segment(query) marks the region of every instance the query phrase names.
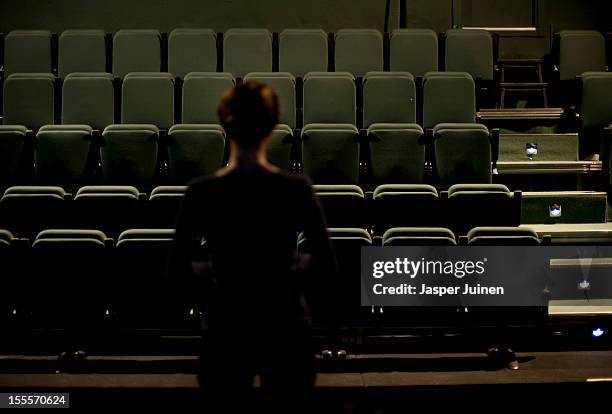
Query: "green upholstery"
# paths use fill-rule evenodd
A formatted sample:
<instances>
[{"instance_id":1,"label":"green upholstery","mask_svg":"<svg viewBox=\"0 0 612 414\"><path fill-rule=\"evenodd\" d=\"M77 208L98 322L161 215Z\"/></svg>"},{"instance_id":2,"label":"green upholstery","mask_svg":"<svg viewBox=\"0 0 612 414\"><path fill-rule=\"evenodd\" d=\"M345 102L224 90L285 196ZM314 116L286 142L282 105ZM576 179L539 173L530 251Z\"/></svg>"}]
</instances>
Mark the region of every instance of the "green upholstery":
<instances>
[{"instance_id":1,"label":"green upholstery","mask_svg":"<svg viewBox=\"0 0 612 414\"><path fill-rule=\"evenodd\" d=\"M582 75L582 88L581 107L582 125L584 128L593 127L603 128L612 123L612 95L608 92L612 86L612 73L602 72L588 72Z\"/></svg>"},{"instance_id":2,"label":"green upholstery","mask_svg":"<svg viewBox=\"0 0 612 414\"><path fill-rule=\"evenodd\" d=\"M140 193L137 188L130 186L86 186L79 189L76 196L77 197L94 194L101 194L120 195L125 196L131 198L135 200L139 198Z\"/></svg>"},{"instance_id":3,"label":"green upholstery","mask_svg":"<svg viewBox=\"0 0 612 414\"><path fill-rule=\"evenodd\" d=\"M390 40L390 65L391 71L403 71L408 72L417 77L422 77L429 72L434 72L438 70L438 36L433 30L425 29L396 29L391 33Z\"/></svg>"},{"instance_id":4,"label":"green upholstery","mask_svg":"<svg viewBox=\"0 0 612 414\"><path fill-rule=\"evenodd\" d=\"M54 240L77 239L83 239L96 240L105 243L108 237L102 232L97 230L64 229L51 229L49 230L45 230L41 232L36 236L36 240Z\"/></svg>"},{"instance_id":5,"label":"green upholstery","mask_svg":"<svg viewBox=\"0 0 612 414\"><path fill-rule=\"evenodd\" d=\"M604 36L600 32L589 30L567 30L559 33L560 42L559 49L559 68L561 80L573 80L585 72L598 71L604 71L606 67L606 48Z\"/></svg>"},{"instance_id":6,"label":"green upholstery","mask_svg":"<svg viewBox=\"0 0 612 414\"><path fill-rule=\"evenodd\" d=\"M168 43L168 70L174 77L183 78L190 72L214 72L217 68L217 56L216 35L214 31L210 29L191 29L179 28L174 30L169 34Z\"/></svg>"},{"instance_id":7,"label":"green upholstery","mask_svg":"<svg viewBox=\"0 0 612 414\"><path fill-rule=\"evenodd\" d=\"M294 77L291 73L285 72L264 73L258 72L254 72L246 75L243 80L247 81L252 80L269 85L274 90L278 97L280 115L279 116L279 123L287 125L292 128L296 128L296 82Z\"/></svg>"},{"instance_id":8,"label":"green upholstery","mask_svg":"<svg viewBox=\"0 0 612 414\"><path fill-rule=\"evenodd\" d=\"M150 196L150 200L151 200L159 196L173 195L177 195L184 196L185 193L188 187L186 186L159 186L154 188Z\"/></svg>"},{"instance_id":9,"label":"green upholstery","mask_svg":"<svg viewBox=\"0 0 612 414\"><path fill-rule=\"evenodd\" d=\"M254 72L272 72L273 49L272 48L272 34L266 29L230 29L224 33L223 44L223 68L224 72L230 73L237 78L243 78L247 73Z\"/></svg>"},{"instance_id":10,"label":"green upholstery","mask_svg":"<svg viewBox=\"0 0 612 414\"><path fill-rule=\"evenodd\" d=\"M359 159L360 149L357 141L358 131L352 124L311 124L305 126L302 132L302 157L304 174L308 176L317 184L357 184L359 177Z\"/></svg>"},{"instance_id":11,"label":"green upholstery","mask_svg":"<svg viewBox=\"0 0 612 414\"><path fill-rule=\"evenodd\" d=\"M508 245L506 246L527 245L540 245L540 240L538 234L534 231L528 228L518 227L479 227L471 230L467 235L469 245L491 246Z\"/></svg>"},{"instance_id":12,"label":"green upholstery","mask_svg":"<svg viewBox=\"0 0 612 414\"><path fill-rule=\"evenodd\" d=\"M101 30L66 30L59 36L58 65L58 73L60 78L65 79L69 74L77 72L81 73L86 72L101 73L106 72L106 45L105 32Z\"/></svg>"},{"instance_id":13,"label":"green upholstery","mask_svg":"<svg viewBox=\"0 0 612 414\"><path fill-rule=\"evenodd\" d=\"M444 187L459 183L492 183L492 167L491 144L488 130L484 125L476 124L438 124L434 130L435 169L440 183Z\"/></svg>"},{"instance_id":14,"label":"green upholstery","mask_svg":"<svg viewBox=\"0 0 612 414\"><path fill-rule=\"evenodd\" d=\"M423 127L427 129L432 128L438 124L443 123L475 123L476 111L475 84L472 77L468 73L454 72L432 72L426 74L424 78L423 115L424 116Z\"/></svg>"},{"instance_id":15,"label":"green upholstery","mask_svg":"<svg viewBox=\"0 0 612 414\"><path fill-rule=\"evenodd\" d=\"M204 125L182 124L173 126L169 131L168 156L170 177L173 182L184 184L197 177L204 175L210 175L223 166L223 162L225 146L225 133L219 125Z\"/></svg>"},{"instance_id":16,"label":"green upholstery","mask_svg":"<svg viewBox=\"0 0 612 414\"><path fill-rule=\"evenodd\" d=\"M376 226L381 230L397 227L404 227L413 226L417 227L428 226L433 226L440 222L440 202L436 188L432 186L424 184L392 184L388 185L382 185L376 188L373 195L374 203L374 217L376 221Z\"/></svg>"},{"instance_id":17,"label":"green upholstery","mask_svg":"<svg viewBox=\"0 0 612 414\"><path fill-rule=\"evenodd\" d=\"M31 129L37 129L44 125L53 124L55 116L55 107L54 76L47 73L17 73L9 76L4 83L4 112L3 121L4 125L23 125Z\"/></svg>"},{"instance_id":18,"label":"green upholstery","mask_svg":"<svg viewBox=\"0 0 612 414\"><path fill-rule=\"evenodd\" d=\"M325 72L328 68L328 40L326 32L321 29L284 29L279 36L279 70L282 72L288 72L293 74L294 76L303 78L309 72Z\"/></svg>"},{"instance_id":19,"label":"green upholstery","mask_svg":"<svg viewBox=\"0 0 612 414\"><path fill-rule=\"evenodd\" d=\"M448 189L448 194L449 198L454 196L461 195L488 194L503 194L511 196L510 189L509 191L508 187L502 184L456 184Z\"/></svg>"},{"instance_id":20,"label":"green upholstery","mask_svg":"<svg viewBox=\"0 0 612 414\"><path fill-rule=\"evenodd\" d=\"M315 185L313 189L317 195L320 201L324 211L327 225L333 227L350 227L363 226L367 225L366 206L365 195L360 187L353 185Z\"/></svg>"},{"instance_id":21,"label":"green upholstery","mask_svg":"<svg viewBox=\"0 0 612 414\"><path fill-rule=\"evenodd\" d=\"M339 72L348 72L357 77L363 77L367 72L383 70L383 38L380 32L374 29L342 29L337 31L335 38L335 70Z\"/></svg>"},{"instance_id":22,"label":"green upholstery","mask_svg":"<svg viewBox=\"0 0 612 414\"><path fill-rule=\"evenodd\" d=\"M333 73L323 72L311 72L306 75L304 79L303 94L303 103L304 125L315 123L325 123L356 124L356 92L355 79L352 74L345 72L337 72Z\"/></svg>"},{"instance_id":23,"label":"green upholstery","mask_svg":"<svg viewBox=\"0 0 612 414\"><path fill-rule=\"evenodd\" d=\"M62 126L47 126L40 129L36 138L37 142L35 156L35 173L37 182L45 184L66 185L73 185L81 181L85 174L91 145L92 129L86 125L66 125Z\"/></svg>"},{"instance_id":24,"label":"green upholstery","mask_svg":"<svg viewBox=\"0 0 612 414\"><path fill-rule=\"evenodd\" d=\"M523 193L521 221L522 224L548 224L563 223L567 224L576 223L605 223L607 216L607 198L605 192L584 192L580 191L572 192L529 192ZM560 215L551 216L551 207L555 205L560 206Z\"/></svg>"},{"instance_id":25,"label":"green upholstery","mask_svg":"<svg viewBox=\"0 0 612 414\"><path fill-rule=\"evenodd\" d=\"M66 194L65 190L61 187L55 186L14 186L5 190L4 194L5 196L16 195L34 195L45 194L64 199Z\"/></svg>"},{"instance_id":26,"label":"green upholstery","mask_svg":"<svg viewBox=\"0 0 612 414\"><path fill-rule=\"evenodd\" d=\"M386 231L383 236L382 243L383 246L409 246L432 245L440 245L451 246L456 245L455 236L451 230L444 228L425 228L415 227L413 228L393 228Z\"/></svg>"},{"instance_id":27,"label":"green upholstery","mask_svg":"<svg viewBox=\"0 0 612 414\"><path fill-rule=\"evenodd\" d=\"M401 124L373 124L368 129L368 133L371 157L369 178L375 184L410 183L423 183L425 178L425 146L422 140L423 134L422 128L415 124Z\"/></svg>"},{"instance_id":28,"label":"green upholstery","mask_svg":"<svg viewBox=\"0 0 612 414\"><path fill-rule=\"evenodd\" d=\"M133 229L122 232L118 239L117 247L119 247L127 242L140 242L144 241L165 240L171 240L174 238L175 230L171 229Z\"/></svg>"},{"instance_id":29,"label":"green upholstery","mask_svg":"<svg viewBox=\"0 0 612 414\"><path fill-rule=\"evenodd\" d=\"M217 112L217 108L224 93L233 88L235 84L235 80L231 74L227 73L199 72L192 72L185 77L182 89L182 122L186 124L212 124L219 123Z\"/></svg>"},{"instance_id":30,"label":"green upholstery","mask_svg":"<svg viewBox=\"0 0 612 414\"><path fill-rule=\"evenodd\" d=\"M187 188L186 186L162 186L154 188L151 194L148 203L149 223L152 228L171 228L175 226L177 219Z\"/></svg>"},{"instance_id":31,"label":"green upholstery","mask_svg":"<svg viewBox=\"0 0 612 414\"><path fill-rule=\"evenodd\" d=\"M152 124L164 129L169 129L174 123L174 80L172 75L168 73L146 73L134 72L125 76L122 87L122 124Z\"/></svg>"},{"instance_id":32,"label":"green upholstery","mask_svg":"<svg viewBox=\"0 0 612 414\"><path fill-rule=\"evenodd\" d=\"M10 232L6 230L0 229L0 248L5 247L9 247L11 246L11 242L14 237L13 236Z\"/></svg>"},{"instance_id":33,"label":"green upholstery","mask_svg":"<svg viewBox=\"0 0 612 414\"><path fill-rule=\"evenodd\" d=\"M103 135L104 141L101 150L102 171L105 182L111 184L140 183L148 183L152 181L156 174L158 146L158 136L159 132L157 126L144 124L142 125L111 125L104 130Z\"/></svg>"},{"instance_id":34,"label":"green upholstery","mask_svg":"<svg viewBox=\"0 0 612 414\"><path fill-rule=\"evenodd\" d=\"M332 240L358 240L362 241L366 244L371 244L372 240L371 236L366 229L358 228L328 228L328 232L329 236Z\"/></svg>"},{"instance_id":35,"label":"green upholstery","mask_svg":"<svg viewBox=\"0 0 612 414\"><path fill-rule=\"evenodd\" d=\"M363 102L364 124L366 128L375 123L392 123L407 124L416 122L416 89L414 78L410 73L404 72L368 72L363 79Z\"/></svg>"},{"instance_id":36,"label":"green upholstery","mask_svg":"<svg viewBox=\"0 0 612 414\"><path fill-rule=\"evenodd\" d=\"M107 73L82 73L74 72L65 77L63 84L62 111L62 124L82 124L89 125L102 131L105 127L114 123L114 88L112 75Z\"/></svg>"},{"instance_id":37,"label":"green upholstery","mask_svg":"<svg viewBox=\"0 0 612 414\"><path fill-rule=\"evenodd\" d=\"M16 125L0 125L0 189L19 180L22 168L22 162L27 155L27 147L26 143L27 135L27 127Z\"/></svg>"},{"instance_id":38,"label":"green upholstery","mask_svg":"<svg viewBox=\"0 0 612 414\"><path fill-rule=\"evenodd\" d=\"M5 76L7 77L15 73L51 73L52 67L51 32L43 30L17 30L11 32L5 37L4 54L4 64Z\"/></svg>"},{"instance_id":39,"label":"green upholstery","mask_svg":"<svg viewBox=\"0 0 612 414\"><path fill-rule=\"evenodd\" d=\"M159 31L146 29L123 29L116 32L113 41L113 76L121 78L132 72L159 72L161 69L161 35Z\"/></svg>"},{"instance_id":40,"label":"green upholstery","mask_svg":"<svg viewBox=\"0 0 612 414\"><path fill-rule=\"evenodd\" d=\"M467 72L474 78L479 78L485 80L493 80L494 74L493 38L489 32L482 30L473 30L451 29L446 32L445 59L445 65L446 71L453 72Z\"/></svg>"},{"instance_id":41,"label":"green upholstery","mask_svg":"<svg viewBox=\"0 0 612 414\"><path fill-rule=\"evenodd\" d=\"M267 157L270 162L285 171L290 171L292 168L292 152L294 136L293 135L293 130L287 125L280 124L276 126L271 135L270 141L267 152Z\"/></svg>"},{"instance_id":42,"label":"green upholstery","mask_svg":"<svg viewBox=\"0 0 612 414\"><path fill-rule=\"evenodd\" d=\"M528 144L537 144L538 154L532 158L535 161L578 161L579 157L579 142L577 134L500 134L499 161L529 161L526 150Z\"/></svg>"}]
</instances>

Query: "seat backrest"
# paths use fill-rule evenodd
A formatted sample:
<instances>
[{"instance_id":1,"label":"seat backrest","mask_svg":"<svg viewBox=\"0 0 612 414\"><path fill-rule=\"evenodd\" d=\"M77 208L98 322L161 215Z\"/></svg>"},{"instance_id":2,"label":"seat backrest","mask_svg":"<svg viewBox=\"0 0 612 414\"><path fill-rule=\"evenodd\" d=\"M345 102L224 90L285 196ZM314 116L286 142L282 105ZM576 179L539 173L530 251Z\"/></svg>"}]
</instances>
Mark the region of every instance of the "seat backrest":
<instances>
[{"instance_id":1,"label":"seat backrest","mask_svg":"<svg viewBox=\"0 0 612 414\"><path fill-rule=\"evenodd\" d=\"M35 130L44 125L53 124L55 119L55 102L54 79L53 75L45 73L35 74L37 73L25 74L20 73L11 75L4 81L4 110L3 123L6 125L22 125Z\"/></svg>"},{"instance_id":2,"label":"seat backrest","mask_svg":"<svg viewBox=\"0 0 612 414\"><path fill-rule=\"evenodd\" d=\"M533 246L541 244L538 234L534 231L528 228L508 227L480 227L470 230L467 236L469 245L494 246Z\"/></svg>"},{"instance_id":3,"label":"seat backrest","mask_svg":"<svg viewBox=\"0 0 612 414\"><path fill-rule=\"evenodd\" d=\"M304 125L315 123L331 123L356 124L356 89L354 76L347 72L325 73L310 72L304 79L303 94L303 103Z\"/></svg>"},{"instance_id":4,"label":"seat backrest","mask_svg":"<svg viewBox=\"0 0 612 414\"><path fill-rule=\"evenodd\" d=\"M185 76L182 91L182 122L186 124L214 124L219 122L217 112L217 108L224 93L234 87L235 81L232 75L228 73L197 72L192 72Z\"/></svg>"},{"instance_id":5,"label":"seat backrest","mask_svg":"<svg viewBox=\"0 0 612 414\"><path fill-rule=\"evenodd\" d=\"M482 30L449 29L446 33L445 58L445 70L451 72L468 72L474 79L494 80L494 63L493 40L491 35L488 31Z\"/></svg>"},{"instance_id":6,"label":"seat backrest","mask_svg":"<svg viewBox=\"0 0 612 414\"><path fill-rule=\"evenodd\" d=\"M237 78L243 78L247 73L254 72L272 72L272 66L273 55L272 46L272 34L266 29L230 29L224 33L223 71L231 74Z\"/></svg>"},{"instance_id":7,"label":"seat backrest","mask_svg":"<svg viewBox=\"0 0 612 414\"><path fill-rule=\"evenodd\" d=\"M358 131L352 124L312 124L305 126L302 132L302 157L304 174L308 176L317 184L357 184L359 177L359 159L360 149L357 141Z\"/></svg>"},{"instance_id":8,"label":"seat backrest","mask_svg":"<svg viewBox=\"0 0 612 414\"><path fill-rule=\"evenodd\" d=\"M475 86L473 78L467 73L457 72L433 72L425 75L423 91L423 127L427 129L432 128L438 124L443 123L471 123L475 122L476 112L476 105Z\"/></svg>"},{"instance_id":9,"label":"seat backrest","mask_svg":"<svg viewBox=\"0 0 612 414\"><path fill-rule=\"evenodd\" d=\"M180 28L172 31L169 36L168 41L168 70L173 76L183 79L189 72L215 72L217 68L217 54L216 35L214 31L210 29L186 29Z\"/></svg>"},{"instance_id":10,"label":"seat backrest","mask_svg":"<svg viewBox=\"0 0 612 414\"><path fill-rule=\"evenodd\" d=\"M442 220L440 201L436 188L430 185L422 184L385 184L375 188L373 195L374 202L373 207L373 219L376 226L380 229L387 229L397 227L408 227L439 226Z\"/></svg>"},{"instance_id":11,"label":"seat backrest","mask_svg":"<svg viewBox=\"0 0 612 414\"><path fill-rule=\"evenodd\" d=\"M23 126L0 125L0 190L24 180L22 176L25 162L29 160L31 169L32 158L26 155L28 146L26 142L27 138L27 129Z\"/></svg>"},{"instance_id":12,"label":"seat backrest","mask_svg":"<svg viewBox=\"0 0 612 414\"><path fill-rule=\"evenodd\" d=\"M86 125L70 125L68 126L47 126L40 129L36 137L35 168L37 182L41 184L65 186L69 188L80 183L85 176L90 150L92 134L92 128Z\"/></svg>"},{"instance_id":13,"label":"seat backrest","mask_svg":"<svg viewBox=\"0 0 612 414\"><path fill-rule=\"evenodd\" d=\"M423 183L425 179L425 146L423 140L423 131L421 127L415 124L373 124L368 129L368 140L370 147L370 179L373 184L414 183Z\"/></svg>"},{"instance_id":14,"label":"seat backrest","mask_svg":"<svg viewBox=\"0 0 612 414\"><path fill-rule=\"evenodd\" d=\"M454 184L467 183L479 183L486 184L492 182L492 161L490 135L488 129L482 124L439 124L434 129L435 171L442 187L447 187Z\"/></svg>"},{"instance_id":15,"label":"seat backrest","mask_svg":"<svg viewBox=\"0 0 612 414\"><path fill-rule=\"evenodd\" d=\"M267 157L270 162L285 171L291 171L293 167L293 163L294 159L293 154L293 150L294 140L293 131L289 126L280 124L273 130L267 152Z\"/></svg>"},{"instance_id":16,"label":"seat backrest","mask_svg":"<svg viewBox=\"0 0 612 414\"><path fill-rule=\"evenodd\" d=\"M605 71L606 65L606 49L605 38L600 32L591 30L568 30L560 32L559 37L559 68L561 80L572 80L586 72L592 72Z\"/></svg>"},{"instance_id":17,"label":"seat backrest","mask_svg":"<svg viewBox=\"0 0 612 414\"><path fill-rule=\"evenodd\" d=\"M65 79L70 73L81 72L90 72L101 73L107 71L106 43L105 32L101 30L66 30L59 36L58 65L58 73L60 78Z\"/></svg>"},{"instance_id":18,"label":"seat backrest","mask_svg":"<svg viewBox=\"0 0 612 414\"><path fill-rule=\"evenodd\" d=\"M4 64L5 76L7 77L15 73L51 73L53 69L52 64L51 40L52 36L51 32L43 30L18 30L8 33L5 38L4 57Z\"/></svg>"},{"instance_id":19,"label":"seat backrest","mask_svg":"<svg viewBox=\"0 0 612 414\"><path fill-rule=\"evenodd\" d=\"M425 245L430 246L452 246L456 245L456 240L452 231L446 228L393 228L386 231L383 236L382 245L385 246L421 246Z\"/></svg>"},{"instance_id":20,"label":"seat backrest","mask_svg":"<svg viewBox=\"0 0 612 414\"><path fill-rule=\"evenodd\" d=\"M612 95L608 92L612 86L612 73L604 72L588 72L583 74L582 79L581 113L582 117L582 125L584 128L595 127L601 128L606 127L612 123Z\"/></svg>"},{"instance_id":21,"label":"seat backrest","mask_svg":"<svg viewBox=\"0 0 612 414\"><path fill-rule=\"evenodd\" d=\"M281 32L279 36L279 71L286 72L292 73L295 77L303 78L308 72L325 72L328 68L328 41L327 34L321 29L286 29Z\"/></svg>"},{"instance_id":22,"label":"seat backrest","mask_svg":"<svg viewBox=\"0 0 612 414\"><path fill-rule=\"evenodd\" d=\"M341 72L348 72L357 77L362 77L369 71L383 71L383 38L380 32L374 29L342 29L337 32L335 38L335 70Z\"/></svg>"},{"instance_id":23,"label":"seat backrest","mask_svg":"<svg viewBox=\"0 0 612 414\"><path fill-rule=\"evenodd\" d=\"M158 30L136 29L121 29L115 35L113 41L113 76L121 78L132 72L159 72L161 69L161 35Z\"/></svg>"},{"instance_id":24,"label":"seat backrest","mask_svg":"<svg viewBox=\"0 0 612 414\"><path fill-rule=\"evenodd\" d=\"M211 174L223 166L225 142L225 134L223 128L218 125L198 125L182 124L173 126L169 131L168 156L170 178L173 184L186 185L191 180L200 176Z\"/></svg>"},{"instance_id":25,"label":"seat backrest","mask_svg":"<svg viewBox=\"0 0 612 414\"><path fill-rule=\"evenodd\" d=\"M410 73L404 72L368 72L363 79L363 107L364 127L366 128L375 123L399 123L404 124L416 122L416 89L414 78Z\"/></svg>"},{"instance_id":26,"label":"seat backrest","mask_svg":"<svg viewBox=\"0 0 612 414\"><path fill-rule=\"evenodd\" d=\"M96 129L103 130L105 127L114 123L115 97L113 81L112 75L107 73L79 73L75 72L68 75L63 82L62 96L62 124L82 124L89 125Z\"/></svg>"},{"instance_id":27,"label":"seat backrest","mask_svg":"<svg viewBox=\"0 0 612 414\"><path fill-rule=\"evenodd\" d=\"M413 76L421 78L427 73L438 71L439 67L438 60L438 39L437 35L434 31L427 29L397 29L392 32L390 38L390 67L391 71L402 71L411 73Z\"/></svg>"},{"instance_id":28,"label":"seat backrest","mask_svg":"<svg viewBox=\"0 0 612 414\"><path fill-rule=\"evenodd\" d=\"M260 82L269 85L275 92L278 98L280 114L278 123L287 125L292 128L296 128L296 82L294 76L290 73L286 72L272 73L261 73L256 72L247 74L244 78L245 81L251 80Z\"/></svg>"},{"instance_id":29,"label":"seat backrest","mask_svg":"<svg viewBox=\"0 0 612 414\"><path fill-rule=\"evenodd\" d=\"M174 79L172 75L168 73L146 73L134 72L127 75L124 79L122 87L122 123L127 124L152 124L164 129L169 129L174 123Z\"/></svg>"}]
</instances>

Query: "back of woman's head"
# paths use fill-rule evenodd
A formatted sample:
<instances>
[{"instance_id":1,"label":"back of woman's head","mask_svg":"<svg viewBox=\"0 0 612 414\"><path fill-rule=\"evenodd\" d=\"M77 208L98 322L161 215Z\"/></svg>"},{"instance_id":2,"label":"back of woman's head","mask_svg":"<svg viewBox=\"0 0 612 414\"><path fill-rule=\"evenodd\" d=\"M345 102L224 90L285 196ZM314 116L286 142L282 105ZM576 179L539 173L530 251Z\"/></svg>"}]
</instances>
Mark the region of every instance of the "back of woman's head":
<instances>
[{"instance_id":1,"label":"back of woman's head","mask_svg":"<svg viewBox=\"0 0 612 414\"><path fill-rule=\"evenodd\" d=\"M279 121L279 111L278 98L272 88L259 82L249 81L236 86L231 90L225 93L221 101L218 111L220 122L226 131L228 137L236 142L241 148L253 148L260 144L262 140L270 134Z\"/></svg>"}]
</instances>

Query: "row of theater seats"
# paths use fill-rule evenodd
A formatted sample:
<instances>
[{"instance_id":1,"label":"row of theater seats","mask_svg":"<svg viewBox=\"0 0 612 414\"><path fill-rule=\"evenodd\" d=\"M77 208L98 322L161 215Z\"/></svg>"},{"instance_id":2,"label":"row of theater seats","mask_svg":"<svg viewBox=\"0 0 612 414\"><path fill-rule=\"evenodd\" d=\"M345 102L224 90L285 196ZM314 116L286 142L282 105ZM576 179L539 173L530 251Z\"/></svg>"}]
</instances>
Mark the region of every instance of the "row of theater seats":
<instances>
[{"instance_id":1,"label":"row of theater seats","mask_svg":"<svg viewBox=\"0 0 612 414\"><path fill-rule=\"evenodd\" d=\"M470 228L480 226L518 226L521 222L521 192L511 193L505 185L457 185L441 193L429 185L384 185L377 187L373 193L364 193L360 187L349 185L318 185L314 188L321 201L329 227L362 227L372 229L375 235L381 235L389 227L432 226L446 225L459 235L465 235ZM19 237L32 238L43 229L56 228L87 228L98 229L115 238L126 228L173 228L187 187L157 187L148 195L133 187L91 186L79 189L74 196L59 187L12 187L6 190L0 201L0 228L5 228Z\"/></svg>"},{"instance_id":2,"label":"row of theater seats","mask_svg":"<svg viewBox=\"0 0 612 414\"><path fill-rule=\"evenodd\" d=\"M222 35L208 29L175 29L167 37L156 30L119 30L110 42L103 31L89 30L67 30L59 36L57 58L52 46L52 34L47 31L13 31L6 36L4 65L7 75L15 73L56 73L63 79L72 72L112 72L113 76L121 78L132 72L153 72L166 71L181 79L191 72L227 72L240 79L250 72L288 72L299 78L310 72L338 71L347 72L360 77L371 71L408 71L419 77L428 72L441 70L469 72L473 77L491 81L494 76L494 41L489 32L453 29L445 33L444 65L439 65L438 35L433 30L403 29L394 31L388 35L388 45L380 31L372 29L345 29L329 35L320 29L288 29L275 36L266 29L230 29Z\"/></svg>"},{"instance_id":3,"label":"row of theater seats","mask_svg":"<svg viewBox=\"0 0 612 414\"><path fill-rule=\"evenodd\" d=\"M0 257L3 267L2 280L4 288L0 291L0 323L25 323L80 330L95 327L104 322L114 322L126 327L169 328L197 328L197 321L201 315L200 301L204 291L198 282L183 274L172 263L173 230L136 229L123 232L115 242L98 230L46 230L36 235L31 244L27 241L14 239L9 232L0 230ZM352 326L370 322L371 310L360 306L359 297L360 261L354 259L359 257L361 248L374 245L369 231L359 228L330 228L329 233L338 261L338 273L330 277L324 291L312 292L313 296L334 293L334 301L331 307L320 308L321 301L313 300L313 312L316 322L332 319L341 326ZM394 228L387 231L380 242L383 246L453 246L458 243L453 232L445 228ZM537 234L526 228L473 228L461 242L467 245L536 246L542 243ZM452 326L458 313L451 307L445 310L433 310L441 319L436 322ZM432 310L420 308L416 319L396 310L400 317L397 321L405 325L417 320L425 321ZM300 234L296 240L297 250L306 254L309 250L308 241ZM393 316L393 308L377 314L390 320ZM510 313L516 318L516 309Z\"/></svg>"},{"instance_id":4,"label":"row of theater seats","mask_svg":"<svg viewBox=\"0 0 612 414\"><path fill-rule=\"evenodd\" d=\"M23 125L33 130L52 124L87 125L100 130L114 123L133 124L152 124L162 129L168 129L175 124L218 124L216 109L223 94L237 83L230 74L193 72L187 75L179 88L169 73L128 73L120 87L114 85L111 74L97 73L73 73L66 78L61 88L57 87L51 75L39 74L16 74L9 76L4 85L4 109L3 124L8 125ZM255 72L247 74L244 79L263 82L273 87L279 97L281 117L280 122L293 129L313 123L343 123L366 128L376 123L416 123L418 119L424 128L431 128L440 123L474 123L476 114L475 84L472 76L463 72L431 72L426 74L421 88L409 72L369 72L359 83L349 72L311 72L306 75L302 84L297 84L294 76L288 73Z\"/></svg>"}]
</instances>

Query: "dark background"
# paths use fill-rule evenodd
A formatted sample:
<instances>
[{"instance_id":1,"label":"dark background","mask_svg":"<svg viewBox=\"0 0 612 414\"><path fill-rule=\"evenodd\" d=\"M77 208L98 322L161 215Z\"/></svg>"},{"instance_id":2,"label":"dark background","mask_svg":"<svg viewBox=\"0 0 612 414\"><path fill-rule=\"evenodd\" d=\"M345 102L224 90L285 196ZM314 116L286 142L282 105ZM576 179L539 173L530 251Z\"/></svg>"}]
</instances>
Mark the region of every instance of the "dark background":
<instances>
[{"instance_id":1,"label":"dark background","mask_svg":"<svg viewBox=\"0 0 612 414\"><path fill-rule=\"evenodd\" d=\"M328 31L352 27L367 27L383 29L385 0L134 0L0 0L0 33L16 29L47 29L58 32L68 28L100 28L111 32L121 28L156 28L166 32L177 27L207 27L220 31L233 27L265 27L277 32L285 28L305 28L320 27ZM603 31L612 31L612 2L603 0L406 0L406 14L400 19L399 8L400 0L391 0L392 8L390 28L398 27L400 21L405 21L407 26L429 28L442 32L454 24L468 26L531 26L534 22L538 29L537 36L503 37L500 47L501 55L507 57L541 57L550 47L550 34L561 29L597 29Z\"/></svg>"}]
</instances>

